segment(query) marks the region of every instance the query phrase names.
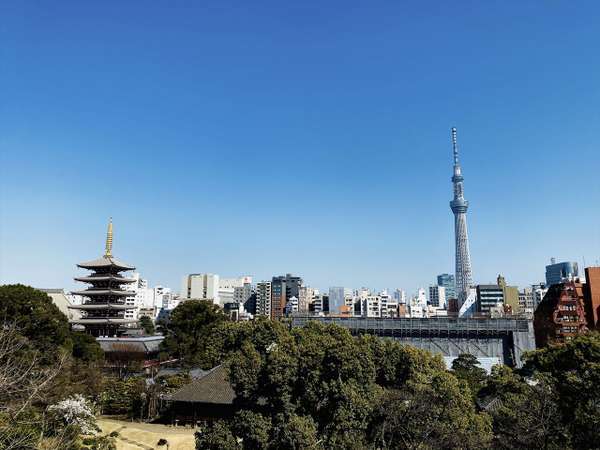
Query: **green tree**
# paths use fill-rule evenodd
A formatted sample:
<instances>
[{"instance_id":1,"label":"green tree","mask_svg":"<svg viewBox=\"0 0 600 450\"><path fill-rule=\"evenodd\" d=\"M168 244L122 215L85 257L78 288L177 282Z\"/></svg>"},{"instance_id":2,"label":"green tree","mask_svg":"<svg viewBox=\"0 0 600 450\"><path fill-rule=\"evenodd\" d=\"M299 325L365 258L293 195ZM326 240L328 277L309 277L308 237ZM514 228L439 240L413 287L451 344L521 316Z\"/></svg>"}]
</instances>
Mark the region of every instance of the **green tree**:
<instances>
[{"instance_id":1,"label":"green tree","mask_svg":"<svg viewBox=\"0 0 600 450\"><path fill-rule=\"evenodd\" d=\"M224 421L216 421L211 424L204 430L199 431L195 433L196 450L237 450L241 448L229 427Z\"/></svg>"},{"instance_id":2,"label":"green tree","mask_svg":"<svg viewBox=\"0 0 600 450\"><path fill-rule=\"evenodd\" d=\"M144 407L142 394L146 394L146 383L142 377L131 377L124 380L111 378L106 380L103 392L101 398L101 408L103 414L112 415L126 415L132 417L139 417L141 414L141 409Z\"/></svg>"},{"instance_id":3,"label":"green tree","mask_svg":"<svg viewBox=\"0 0 600 450\"><path fill-rule=\"evenodd\" d=\"M275 424L277 417L290 417L294 415L312 418L327 447L342 448L353 448L363 441L373 404L377 400L378 389L375 383L375 369L371 355L371 348L351 336L349 331L335 325L328 326L312 323L303 328L298 328L284 334L269 335L268 339L255 340L248 338L242 345L242 349L233 356L230 362L230 377L237 396L237 401L245 407L268 414Z\"/></svg>"},{"instance_id":4,"label":"green tree","mask_svg":"<svg viewBox=\"0 0 600 450\"><path fill-rule=\"evenodd\" d=\"M200 365L204 368L211 368L218 363L210 353L210 348L207 344L209 337L219 323L228 319L219 307L208 301L193 300L182 303L173 310L168 324L164 325L165 338L161 345L162 350L173 356L182 360L186 366Z\"/></svg>"},{"instance_id":5,"label":"green tree","mask_svg":"<svg viewBox=\"0 0 600 450\"><path fill-rule=\"evenodd\" d=\"M266 449L269 445L272 426L270 417L265 416L259 413L247 410L241 410L236 415L233 422L233 429L236 436L242 439L242 448L245 450L253 450Z\"/></svg>"},{"instance_id":6,"label":"green tree","mask_svg":"<svg viewBox=\"0 0 600 450\"><path fill-rule=\"evenodd\" d=\"M260 354L250 342L244 342L240 351L235 353L230 359L228 364L229 368L229 375L232 386L236 393L236 402L241 406L256 407L263 393L261 382L262 372L264 363Z\"/></svg>"},{"instance_id":7,"label":"green tree","mask_svg":"<svg viewBox=\"0 0 600 450\"><path fill-rule=\"evenodd\" d=\"M600 382L600 333L595 332L580 336L567 343L549 346L526 355L526 370L544 374L549 379L555 380L555 388L562 420L567 425L571 435L573 448L590 449L597 448L600 441Z\"/></svg>"},{"instance_id":8,"label":"green tree","mask_svg":"<svg viewBox=\"0 0 600 450\"><path fill-rule=\"evenodd\" d=\"M100 363L104 358L104 353L100 346L94 337L88 334L80 332L71 332L72 348L72 354L74 358L86 363Z\"/></svg>"},{"instance_id":9,"label":"green tree","mask_svg":"<svg viewBox=\"0 0 600 450\"><path fill-rule=\"evenodd\" d=\"M507 370L492 374L492 382L497 392L493 397L494 403L490 413L493 419L494 439L494 448L505 449L562 449L569 448L569 437L561 418L558 397L553 380L543 376L538 376L527 383L516 375L512 379Z\"/></svg>"},{"instance_id":10,"label":"green tree","mask_svg":"<svg viewBox=\"0 0 600 450\"><path fill-rule=\"evenodd\" d=\"M423 350L388 339L383 340L370 335L361 337L365 345L370 347L376 369L376 381L380 386L388 388L401 388L408 381L421 374L436 371L445 370L445 363L439 355L432 355L430 352Z\"/></svg>"},{"instance_id":11,"label":"green tree","mask_svg":"<svg viewBox=\"0 0 600 450\"><path fill-rule=\"evenodd\" d=\"M279 343L285 340L290 340L290 333L288 328L278 321L273 321L260 317L252 321L235 322L227 321L220 321L212 328L206 338L203 352L207 360L211 361L214 366L228 359L231 355L240 350L244 342L250 342L253 346L260 354L265 355L268 349L274 343Z\"/></svg>"},{"instance_id":12,"label":"green tree","mask_svg":"<svg viewBox=\"0 0 600 450\"><path fill-rule=\"evenodd\" d=\"M142 316L139 321L139 325L144 331L146 335L154 335L155 331L155 328L154 323L151 318L147 316Z\"/></svg>"},{"instance_id":13,"label":"green tree","mask_svg":"<svg viewBox=\"0 0 600 450\"><path fill-rule=\"evenodd\" d=\"M477 359L474 355L463 353L453 360L452 365L452 370L456 377L466 382L469 387L474 398L475 398L486 382L487 375L485 370L479 366L479 363Z\"/></svg>"},{"instance_id":14,"label":"green tree","mask_svg":"<svg viewBox=\"0 0 600 450\"><path fill-rule=\"evenodd\" d=\"M303 416L293 414L288 416L281 415L277 416L275 425L273 431L273 439L271 443L270 448L274 450L313 450L319 448L317 437L317 428L315 423L311 417Z\"/></svg>"},{"instance_id":15,"label":"green tree","mask_svg":"<svg viewBox=\"0 0 600 450\"><path fill-rule=\"evenodd\" d=\"M386 390L383 401L375 414L371 438L376 446L386 449L479 449L487 447L492 437L490 416L476 412L468 388L451 374L445 371L438 371L424 376L418 376L409 381L400 389Z\"/></svg>"},{"instance_id":16,"label":"green tree","mask_svg":"<svg viewBox=\"0 0 600 450\"><path fill-rule=\"evenodd\" d=\"M34 348L38 351L41 358L39 363L53 363L59 356L61 346L71 352L70 330L67 317L52 302L51 298L43 292L27 286L18 284L0 286L0 321L7 322L15 325L21 334L27 338Z\"/></svg>"}]
</instances>

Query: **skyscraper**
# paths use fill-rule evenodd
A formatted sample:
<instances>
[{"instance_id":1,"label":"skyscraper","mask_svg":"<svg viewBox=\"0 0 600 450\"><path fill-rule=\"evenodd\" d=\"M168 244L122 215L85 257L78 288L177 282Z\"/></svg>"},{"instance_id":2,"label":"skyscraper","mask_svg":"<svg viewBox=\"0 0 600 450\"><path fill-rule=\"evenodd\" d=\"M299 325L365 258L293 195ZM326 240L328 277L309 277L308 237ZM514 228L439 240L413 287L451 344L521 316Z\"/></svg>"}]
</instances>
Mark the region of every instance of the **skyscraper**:
<instances>
[{"instance_id":1,"label":"skyscraper","mask_svg":"<svg viewBox=\"0 0 600 450\"><path fill-rule=\"evenodd\" d=\"M429 286L429 305L430 305L436 308L445 309L446 307L446 290L444 286L436 285L434 286Z\"/></svg>"},{"instance_id":2,"label":"skyscraper","mask_svg":"<svg viewBox=\"0 0 600 450\"><path fill-rule=\"evenodd\" d=\"M261 316L270 317L271 313L272 290L272 286L271 282L267 281L263 281L256 284L256 304L255 313L257 316Z\"/></svg>"},{"instance_id":3,"label":"skyscraper","mask_svg":"<svg viewBox=\"0 0 600 450\"><path fill-rule=\"evenodd\" d=\"M276 276L272 278L271 285L271 318L275 319L283 317L286 301L292 297L299 298L299 289L303 282L302 277L293 276L289 273L284 276Z\"/></svg>"},{"instance_id":4,"label":"skyscraper","mask_svg":"<svg viewBox=\"0 0 600 450\"><path fill-rule=\"evenodd\" d=\"M455 276L451 274L444 273L437 276L437 285L445 288L445 295L446 299L456 299L456 295Z\"/></svg>"},{"instance_id":5,"label":"skyscraper","mask_svg":"<svg viewBox=\"0 0 600 450\"><path fill-rule=\"evenodd\" d=\"M460 164L458 158L457 135L456 127L451 129L453 150L454 166L452 181L454 194L453 200L449 203L455 218L455 274L456 292L460 308L468 297L470 288L472 284L472 273L468 238L466 214L468 207L468 203L464 198L463 178Z\"/></svg>"},{"instance_id":6,"label":"skyscraper","mask_svg":"<svg viewBox=\"0 0 600 450\"><path fill-rule=\"evenodd\" d=\"M195 299L210 300L216 304L220 304L219 295L219 275L213 274L204 274L200 273L186 275L183 279L181 293L181 297L188 299Z\"/></svg>"},{"instance_id":7,"label":"skyscraper","mask_svg":"<svg viewBox=\"0 0 600 450\"><path fill-rule=\"evenodd\" d=\"M551 264L546 266L546 286L549 287L555 284L558 284L570 279L574 278L578 276L578 266L577 262L573 262L569 261L556 263L556 261L553 257L551 260Z\"/></svg>"}]
</instances>

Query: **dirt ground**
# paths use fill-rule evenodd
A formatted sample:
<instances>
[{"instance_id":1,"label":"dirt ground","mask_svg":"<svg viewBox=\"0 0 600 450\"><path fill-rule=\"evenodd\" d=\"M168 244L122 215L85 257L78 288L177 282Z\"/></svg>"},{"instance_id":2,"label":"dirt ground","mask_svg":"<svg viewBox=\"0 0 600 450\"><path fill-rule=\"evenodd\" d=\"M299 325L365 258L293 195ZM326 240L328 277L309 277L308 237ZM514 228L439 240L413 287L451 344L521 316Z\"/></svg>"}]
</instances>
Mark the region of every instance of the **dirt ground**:
<instances>
[{"instance_id":1,"label":"dirt ground","mask_svg":"<svg viewBox=\"0 0 600 450\"><path fill-rule=\"evenodd\" d=\"M106 418L101 418L97 421L104 435L114 431L120 432L117 441L117 450L149 450L153 449L158 450L166 450L167 446L157 447L157 443L161 438L166 439L169 443L169 450L195 450L194 431L192 428L175 427L164 425L139 423L121 420L117 420Z\"/></svg>"}]
</instances>

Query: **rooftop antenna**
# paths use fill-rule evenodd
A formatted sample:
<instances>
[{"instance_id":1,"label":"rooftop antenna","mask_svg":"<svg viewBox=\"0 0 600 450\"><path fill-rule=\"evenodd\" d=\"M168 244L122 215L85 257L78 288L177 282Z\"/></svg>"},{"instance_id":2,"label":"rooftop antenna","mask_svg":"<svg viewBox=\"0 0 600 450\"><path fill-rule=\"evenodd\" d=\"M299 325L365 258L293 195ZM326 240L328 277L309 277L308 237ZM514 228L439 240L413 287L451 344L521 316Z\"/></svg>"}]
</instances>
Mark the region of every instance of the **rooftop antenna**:
<instances>
[{"instance_id":1,"label":"rooftop antenna","mask_svg":"<svg viewBox=\"0 0 600 450\"><path fill-rule=\"evenodd\" d=\"M104 257L112 257L113 232L113 228L112 217L110 217L107 232L106 242L105 253Z\"/></svg>"},{"instance_id":2,"label":"rooftop antenna","mask_svg":"<svg viewBox=\"0 0 600 450\"><path fill-rule=\"evenodd\" d=\"M452 140L453 150L454 161L454 165L458 165L458 157L457 136L457 130L454 126L451 129Z\"/></svg>"}]
</instances>

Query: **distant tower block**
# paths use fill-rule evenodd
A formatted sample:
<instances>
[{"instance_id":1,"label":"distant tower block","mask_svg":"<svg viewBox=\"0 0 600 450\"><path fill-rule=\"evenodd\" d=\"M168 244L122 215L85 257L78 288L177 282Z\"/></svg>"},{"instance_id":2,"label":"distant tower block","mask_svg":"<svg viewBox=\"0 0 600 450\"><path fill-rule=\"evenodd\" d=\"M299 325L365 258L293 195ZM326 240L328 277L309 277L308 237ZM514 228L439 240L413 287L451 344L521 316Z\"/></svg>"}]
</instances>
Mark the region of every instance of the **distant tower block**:
<instances>
[{"instance_id":1,"label":"distant tower block","mask_svg":"<svg viewBox=\"0 0 600 450\"><path fill-rule=\"evenodd\" d=\"M455 220L455 274L456 292L460 308L467 298L472 281L472 273L469 246L467 227L467 219L466 215L468 207L468 202L464 198L463 178L458 156L457 135L456 127L451 129L452 137L454 167L452 180L454 193L454 197L450 204L451 209L454 214Z\"/></svg>"}]
</instances>

